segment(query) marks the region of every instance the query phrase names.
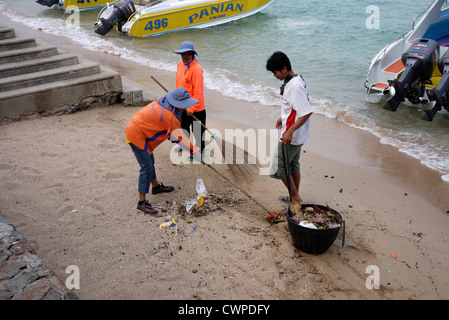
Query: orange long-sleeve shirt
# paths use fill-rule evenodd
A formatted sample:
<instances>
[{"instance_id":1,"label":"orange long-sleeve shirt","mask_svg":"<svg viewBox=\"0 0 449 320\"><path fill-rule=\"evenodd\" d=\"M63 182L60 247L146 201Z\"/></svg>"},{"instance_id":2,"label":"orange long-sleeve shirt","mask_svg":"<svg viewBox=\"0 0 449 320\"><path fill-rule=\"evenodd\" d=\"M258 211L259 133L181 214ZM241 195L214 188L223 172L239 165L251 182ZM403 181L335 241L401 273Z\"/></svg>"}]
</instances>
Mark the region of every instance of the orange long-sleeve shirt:
<instances>
[{"instance_id":1,"label":"orange long-sleeve shirt","mask_svg":"<svg viewBox=\"0 0 449 320\"><path fill-rule=\"evenodd\" d=\"M133 116L125 128L126 141L132 143L139 148L151 154L157 146L170 137L171 140L177 142L183 148L192 154L198 151L198 147L192 145L187 137L183 134L179 119L170 111L160 105L157 101L153 101L138 112Z\"/></svg>"},{"instance_id":2,"label":"orange long-sleeve shirt","mask_svg":"<svg viewBox=\"0 0 449 320\"><path fill-rule=\"evenodd\" d=\"M176 81L176 88L183 87L187 90L192 98L198 100L199 102L191 107L186 109L192 112L197 112L201 111L205 109L204 88L204 83L203 70L199 63L195 60L192 61L187 68L182 59L178 64L177 68Z\"/></svg>"}]
</instances>

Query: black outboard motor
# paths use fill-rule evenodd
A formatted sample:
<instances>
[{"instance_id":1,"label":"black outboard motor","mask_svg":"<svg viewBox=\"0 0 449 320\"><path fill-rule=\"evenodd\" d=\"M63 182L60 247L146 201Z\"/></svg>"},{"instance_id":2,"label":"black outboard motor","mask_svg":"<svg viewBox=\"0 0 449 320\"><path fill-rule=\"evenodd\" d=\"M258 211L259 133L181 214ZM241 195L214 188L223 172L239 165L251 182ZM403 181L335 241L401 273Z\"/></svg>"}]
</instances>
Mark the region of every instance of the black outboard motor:
<instances>
[{"instance_id":1,"label":"black outboard motor","mask_svg":"<svg viewBox=\"0 0 449 320\"><path fill-rule=\"evenodd\" d=\"M436 41L429 39L417 39L412 45L402 56L401 58L405 68L399 80L397 79L389 81L390 87L384 89L384 94L387 100L383 107L390 110L395 111L401 102L402 102L407 98L410 102L415 104L420 103L420 97L423 96L426 82L430 81L434 68L439 58L439 45ZM421 82L421 86L416 85Z\"/></svg>"},{"instance_id":2,"label":"black outboard motor","mask_svg":"<svg viewBox=\"0 0 449 320\"><path fill-rule=\"evenodd\" d=\"M449 85L449 49L439 61L438 66L439 69L442 74L441 80L436 88L428 89L427 94L429 100L424 100L422 103L424 113L421 114L421 119L425 120L432 121L436 113L444 107L445 109L449 111L449 101L448 97Z\"/></svg>"},{"instance_id":3,"label":"black outboard motor","mask_svg":"<svg viewBox=\"0 0 449 320\"><path fill-rule=\"evenodd\" d=\"M112 29L115 24L118 24L119 31L121 31L121 27L128 19L132 14L136 12L135 6L132 0L121 0L121 1L113 5L113 9L110 15L105 18L101 18L99 23L95 32L101 35L104 35Z\"/></svg>"},{"instance_id":4,"label":"black outboard motor","mask_svg":"<svg viewBox=\"0 0 449 320\"><path fill-rule=\"evenodd\" d=\"M60 1L58 0L37 0L36 2L40 4L45 6L52 7L53 5L58 3Z\"/></svg>"}]
</instances>

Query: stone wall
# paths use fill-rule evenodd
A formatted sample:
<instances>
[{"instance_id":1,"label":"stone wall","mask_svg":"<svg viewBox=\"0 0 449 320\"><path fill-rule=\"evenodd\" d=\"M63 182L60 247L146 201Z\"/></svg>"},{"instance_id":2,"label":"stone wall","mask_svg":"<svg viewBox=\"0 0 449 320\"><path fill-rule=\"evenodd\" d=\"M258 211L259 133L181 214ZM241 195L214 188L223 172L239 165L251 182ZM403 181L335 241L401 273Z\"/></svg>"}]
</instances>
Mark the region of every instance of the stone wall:
<instances>
[{"instance_id":1,"label":"stone wall","mask_svg":"<svg viewBox=\"0 0 449 320\"><path fill-rule=\"evenodd\" d=\"M66 288L63 282L58 279L54 271L48 268L38 256L27 240L14 226L10 224L0 212L0 300L74 300L78 299L74 293Z\"/></svg>"}]
</instances>

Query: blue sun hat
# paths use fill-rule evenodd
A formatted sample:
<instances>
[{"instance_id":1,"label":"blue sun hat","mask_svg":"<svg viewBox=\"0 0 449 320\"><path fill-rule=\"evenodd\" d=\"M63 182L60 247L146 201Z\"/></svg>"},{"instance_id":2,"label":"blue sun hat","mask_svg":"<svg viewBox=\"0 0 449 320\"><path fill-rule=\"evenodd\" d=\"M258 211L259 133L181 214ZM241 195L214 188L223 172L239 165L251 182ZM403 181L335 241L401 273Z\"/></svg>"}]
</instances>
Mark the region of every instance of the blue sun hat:
<instances>
[{"instance_id":1,"label":"blue sun hat","mask_svg":"<svg viewBox=\"0 0 449 320\"><path fill-rule=\"evenodd\" d=\"M191 98L189 93L185 88L181 87L178 88L168 93L167 92L166 97L169 103L176 108L183 109L189 108L190 107L198 103L199 101L192 98Z\"/></svg>"},{"instance_id":2,"label":"blue sun hat","mask_svg":"<svg viewBox=\"0 0 449 320\"><path fill-rule=\"evenodd\" d=\"M180 48L180 49L172 51L175 53L180 54L182 53L191 51L194 52L195 55L199 55L198 54L194 49L194 45L189 41L185 41L181 43Z\"/></svg>"}]
</instances>

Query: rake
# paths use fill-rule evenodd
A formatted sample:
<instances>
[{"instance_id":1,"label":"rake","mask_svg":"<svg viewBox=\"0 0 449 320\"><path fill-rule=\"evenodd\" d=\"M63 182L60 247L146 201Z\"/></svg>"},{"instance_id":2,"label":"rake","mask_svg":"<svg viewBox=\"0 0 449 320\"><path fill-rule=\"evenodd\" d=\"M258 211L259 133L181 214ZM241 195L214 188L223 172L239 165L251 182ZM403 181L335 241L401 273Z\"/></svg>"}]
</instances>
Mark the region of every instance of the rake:
<instances>
[{"instance_id":1,"label":"rake","mask_svg":"<svg viewBox=\"0 0 449 320\"><path fill-rule=\"evenodd\" d=\"M220 176L231 184L238 190L244 194L262 208L262 209L269 214L269 217L266 219L272 223L277 222L280 214L274 211L269 210L262 204L258 200L254 199L251 195L242 188L230 180L210 164L206 163L203 160L202 163L206 165ZM217 138L216 134L212 134L209 130L204 124L200 122L202 127L217 141L216 138ZM154 77L152 76L150 77L163 89L167 92L169 91ZM235 172L232 168L236 165L231 165L227 164L235 176ZM235 147L237 146L233 145L234 158L236 156ZM196 121L200 121L193 115L192 116ZM224 148L221 149L223 155L224 157ZM224 146L224 142L222 140L222 146ZM241 172L241 167L240 170Z\"/></svg>"}]
</instances>

